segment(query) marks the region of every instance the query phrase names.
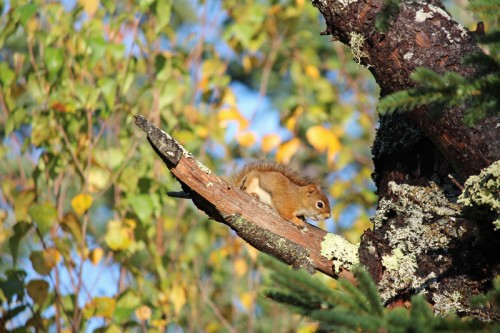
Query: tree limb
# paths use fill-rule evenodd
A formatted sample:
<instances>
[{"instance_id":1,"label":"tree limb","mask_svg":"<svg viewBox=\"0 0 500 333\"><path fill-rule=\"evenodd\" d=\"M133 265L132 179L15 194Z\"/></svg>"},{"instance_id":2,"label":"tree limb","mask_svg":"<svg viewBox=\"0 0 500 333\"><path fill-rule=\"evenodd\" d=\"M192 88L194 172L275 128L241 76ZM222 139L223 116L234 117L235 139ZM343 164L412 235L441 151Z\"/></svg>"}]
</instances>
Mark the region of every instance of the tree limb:
<instances>
[{"instance_id":1,"label":"tree limb","mask_svg":"<svg viewBox=\"0 0 500 333\"><path fill-rule=\"evenodd\" d=\"M272 209L246 193L233 186L213 173L205 166L197 160L171 137L141 116L136 116L136 124L148 135L148 140L155 151L162 159L172 173L180 183L184 192L188 194L198 208L206 213L209 217L230 227L242 238L257 249L273 256L295 268L302 268L311 273L317 270L333 277L341 276L352 280L351 268L357 261L358 246L314 226L308 225L306 230L299 230L291 223L284 220Z\"/></svg>"}]
</instances>

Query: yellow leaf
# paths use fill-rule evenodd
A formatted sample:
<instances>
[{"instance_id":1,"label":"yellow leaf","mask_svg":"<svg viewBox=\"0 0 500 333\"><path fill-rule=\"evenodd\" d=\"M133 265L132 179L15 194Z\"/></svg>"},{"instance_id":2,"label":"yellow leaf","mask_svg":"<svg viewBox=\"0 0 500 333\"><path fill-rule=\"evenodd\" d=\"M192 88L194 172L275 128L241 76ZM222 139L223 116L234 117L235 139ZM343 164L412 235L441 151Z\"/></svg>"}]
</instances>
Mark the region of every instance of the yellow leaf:
<instances>
[{"instance_id":1,"label":"yellow leaf","mask_svg":"<svg viewBox=\"0 0 500 333\"><path fill-rule=\"evenodd\" d=\"M231 89L230 88L226 88L224 91L224 93L222 99L222 103L226 105L231 107L236 108L237 104L237 100L235 95Z\"/></svg>"},{"instance_id":2,"label":"yellow leaf","mask_svg":"<svg viewBox=\"0 0 500 333\"><path fill-rule=\"evenodd\" d=\"M203 91L205 91L208 86L209 81L208 78L204 77L200 79L197 85L197 89Z\"/></svg>"},{"instance_id":3,"label":"yellow leaf","mask_svg":"<svg viewBox=\"0 0 500 333\"><path fill-rule=\"evenodd\" d=\"M246 243L245 242L245 246L247 250L247 252L249 256L253 263L254 262L255 262L259 253L259 251L252 246Z\"/></svg>"},{"instance_id":4,"label":"yellow leaf","mask_svg":"<svg viewBox=\"0 0 500 333\"><path fill-rule=\"evenodd\" d=\"M308 129L306 133L306 137L308 141L317 151L322 152L327 152L327 158L330 163L333 162L334 158L341 148L341 144L337 136L333 132L332 130L328 129L321 125L317 125L312 127Z\"/></svg>"},{"instance_id":5,"label":"yellow leaf","mask_svg":"<svg viewBox=\"0 0 500 333\"><path fill-rule=\"evenodd\" d=\"M302 106L298 106L293 112L293 114L286 120L285 125L286 128L293 132L295 129L296 124L298 119L304 111L304 109Z\"/></svg>"},{"instance_id":6,"label":"yellow leaf","mask_svg":"<svg viewBox=\"0 0 500 333\"><path fill-rule=\"evenodd\" d=\"M87 15L92 16L95 14L99 6L99 0L79 0L80 4L83 6L84 10L87 14Z\"/></svg>"},{"instance_id":7,"label":"yellow leaf","mask_svg":"<svg viewBox=\"0 0 500 333\"><path fill-rule=\"evenodd\" d=\"M246 261L245 260L241 258L237 258L234 262L234 270L236 274L237 277L241 277L245 275L246 274L248 269L248 265Z\"/></svg>"},{"instance_id":8,"label":"yellow leaf","mask_svg":"<svg viewBox=\"0 0 500 333\"><path fill-rule=\"evenodd\" d=\"M263 137L262 142L262 150L266 153L270 152L272 150L278 146L281 142L281 137L277 134L268 134Z\"/></svg>"},{"instance_id":9,"label":"yellow leaf","mask_svg":"<svg viewBox=\"0 0 500 333\"><path fill-rule=\"evenodd\" d=\"M249 292L245 292L240 295L240 302L247 312L248 311L253 307L255 300L255 292L251 291L247 291Z\"/></svg>"},{"instance_id":10,"label":"yellow leaf","mask_svg":"<svg viewBox=\"0 0 500 333\"><path fill-rule=\"evenodd\" d=\"M85 318L99 317L103 317L109 319L111 319L116 307L116 301L114 298L106 297L94 297L90 302L86 304L83 311Z\"/></svg>"},{"instance_id":11,"label":"yellow leaf","mask_svg":"<svg viewBox=\"0 0 500 333\"><path fill-rule=\"evenodd\" d=\"M241 114L237 108L232 107L230 108L225 108L218 112L218 120L223 128L227 126L229 121L235 121L239 124L239 129L242 130L248 127L248 120Z\"/></svg>"},{"instance_id":12,"label":"yellow leaf","mask_svg":"<svg viewBox=\"0 0 500 333\"><path fill-rule=\"evenodd\" d=\"M242 60L242 64L245 71L246 72L250 72L250 71L252 68L252 63L251 58L247 55L245 55Z\"/></svg>"},{"instance_id":13,"label":"yellow leaf","mask_svg":"<svg viewBox=\"0 0 500 333\"><path fill-rule=\"evenodd\" d=\"M300 140L297 138L293 138L293 139L283 144L279 147L277 152L276 155L276 160L280 163L284 164L288 164L290 161L293 155L295 155L298 150L300 146Z\"/></svg>"},{"instance_id":14,"label":"yellow leaf","mask_svg":"<svg viewBox=\"0 0 500 333\"><path fill-rule=\"evenodd\" d=\"M299 333L311 333L316 332L318 328L318 324L316 323L312 323L310 324L306 324L306 325L299 328L298 328L296 332Z\"/></svg>"},{"instance_id":15,"label":"yellow leaf","mask_svg":"<svg viewBox=\"0 0 500 333\"><path fill-rule=\"evenodd\" d=\"M71 200L71 205L73 209L78 215L82 215L91 207L93 200L92 195L80 193Z\"/></svg>"},{"instance_id":16,"label":"yellow leaf","mask_svg":"<svg viewBox=\"0 0 500 333\"><path fill-rule=\"evenodd\" d=\"M316 150L320 152L324 152L328 146L328 140L331 138L332 134L329 130L324 127L320 125L312 127L308 129L306 133L306 137L308 141Z\"/></svg>"},{"instance_id":17,"label":"yellow leaf","mask_svg":"<svg viewBox=\"0 0 500 333\"><path fill-rule=\"evenodd\" d=\"M102 258L104 254L104 250L102 248L98 247L96 248L94 248L90 253L89 257L93 265L95 265L99 264L99 263Z\"/></svg>"},{"instance_id":18,"label":"yellow leaf","mask_svg":"<svg viewBox=\"0 0 500 333\"><path fill-rule=\"evenodd\" d=\"M180 285L176 284L172 288L170 292L170 300L174 307L174 311L176 315L177 316L178 316L183 306L185 305L186 301L186 292L184 287Z\"/></svg>"},{"instance_id":19,"label":"yellow leaf","mask_svg":"<svg viewBox=\"0 0 500 333\"><path fill-rule=\"evenodd\" d=\"M60 261L61 259L61 255L60 253L57 249L53 248L47 248L43 253L44 258L46 266L50 268L51 269L57 265Z\"/></svg>"},{"instance_id":20,"label":"yellow leaf","mask_svg":"<svg viewBox=\"0 0 500 333\"><path fill-rule=\"evenodd\" d=\"M305 71L306 75L310 77L312 79L319 79L320 77L320 73L317 67L310 64L309 64L305 66Z\"/></svg>"},{"instance_id":21,"label":"yellow leaf","mask_svg":"<svg viewBox=\"0 0 500 333\"><path fill-rule=\"evenodd\" d=\"M207 325L204 329L206 332L211 333L220 332L222 329L221 325L217 322L216 321L212 321L207 324Z\"/></svg>"},{"instance_id":22,"label":"yellow leaf","mask_svg":"<svg viewBox=\"0 0 500 333\"><path fill-rule=\"evenodd\" d=\"M141 321L145 321L149 319L150 318L152 313L151 309L147 306L145 305L139 306L141 307L136 308L135 313L136 317Z\"/></svg>"},{"instance_id":23,"label":"yellow leaf","mask_svg":"<svg viewBox=\"0 0 500 333\"><path fill-rule=\"evenodd\" d=\"M109 220L107 227L107 231L104 239L109 248L115 251L127 249L130 245L132 245L133 240L132 239L133 231L131 228L123 226L122 222L117 220Z\"/></svg>"},{"instance_id":24,"label":"yellow leaf","mask_svg":"<svg viewBox=\"0 0 500 333\"><path fill-rule=\"evenodd\" d=\"M95 167L91 167L89 173L88 179L89 189L90 192L93 193L97 192L101 190L106 186L111 175L108 171L101 168Z\"/></svg>"},{"instance_id":25,"label":"yellow leaf","mask_svg":"<svg viewBox=\"0 0 500 333\"><path fill-rule=\"evenodd\" d=\"M244 131L246 132L236 134L236 138L237 142L242 146L248 148L252 146L256 142L256 138L255 133L254 133L250 131Z\"/></svg>"},{"instance_id":26,"label":"yellow leaf","mask_svg":"<svg viewBox=\"0 0 500 333\"><path fill-rule=\"evenodd\" d=\"M304 7L305 0L296 0L297 7L302 8Z\"/></svg>"}]
</instances>

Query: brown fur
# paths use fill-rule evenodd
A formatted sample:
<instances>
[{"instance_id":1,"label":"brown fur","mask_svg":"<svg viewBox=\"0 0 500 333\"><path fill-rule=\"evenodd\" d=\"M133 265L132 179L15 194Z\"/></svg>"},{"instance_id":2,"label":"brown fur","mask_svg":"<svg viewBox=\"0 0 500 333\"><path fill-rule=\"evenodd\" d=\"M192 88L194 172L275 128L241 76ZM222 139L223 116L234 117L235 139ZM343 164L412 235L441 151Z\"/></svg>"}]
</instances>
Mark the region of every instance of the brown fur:
<instances>
[{"instance_id":1,"label":"brown fur","mask_svg":"<svg viewBox=\"0 0 500 333\"><path fill-rule=\"evenodd\" d=\"M282 174L288 178L292 182L299 186L303 186L311 184L317 184L314 180L307 177L301 175L289 167L284 165L269 161L254 161L246 164L241 170L231 177L231 183L237 186L241 186L242 181L249 172L254 170L264 172L278 172Z\"/></svg>"},{"instance_id":2,"label":"brown fur","mask_svg":"<svg viewBox=\"0 0 500 333\"><path fill-rule=\"evenodd\" d=\"M242 170L235 174L231 180L232 184L247 193L264 203L275 209L281 217L294 223L298 228L305 228L305 218L310 218L315 220L328 218L330 215L330 208L327 196L321 189L317 183L306 177L302 176L288 167L268 161L257 161L245 165ZM322 202L323 206L319 206Z\"/></svg>"}]
</instances>

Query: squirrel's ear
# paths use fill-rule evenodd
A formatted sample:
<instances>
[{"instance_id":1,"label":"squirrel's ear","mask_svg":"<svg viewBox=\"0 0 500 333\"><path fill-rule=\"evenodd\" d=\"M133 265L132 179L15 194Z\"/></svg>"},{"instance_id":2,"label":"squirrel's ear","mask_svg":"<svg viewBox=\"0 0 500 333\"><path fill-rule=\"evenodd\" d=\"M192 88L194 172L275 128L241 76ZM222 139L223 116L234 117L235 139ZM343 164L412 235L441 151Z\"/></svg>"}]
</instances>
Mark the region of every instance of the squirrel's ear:
<instances>
[{"instance_id":1,"label":"squirrel's ear","mask_svg":"<svg viewBox=\"0 0 500 333\"><path fill-rule=\"evenodd\" d=\"M318 186L313 184L312 184L308 186L308 190L307 188L309 194L311 194L318 191Z\"/></svg>"}]
</instances>

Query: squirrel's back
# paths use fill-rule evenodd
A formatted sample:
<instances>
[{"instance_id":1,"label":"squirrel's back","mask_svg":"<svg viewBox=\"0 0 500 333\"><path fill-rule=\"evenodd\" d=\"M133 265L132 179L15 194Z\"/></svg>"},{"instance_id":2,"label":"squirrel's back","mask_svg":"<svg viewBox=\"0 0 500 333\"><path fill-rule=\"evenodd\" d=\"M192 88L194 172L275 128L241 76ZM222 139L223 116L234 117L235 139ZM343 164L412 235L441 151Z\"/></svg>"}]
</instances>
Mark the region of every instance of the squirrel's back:
<instances>
[{"instance_id":1,"label":"squirrel's back","mask_svg":"<svg viewBox=\"0 0 500 333\"><path fill-rule=\"evenodd\" d=\"M311 184L315 184L316 182L308 177L303 176L289 167L275 162L269 161L254 161L248 163L238 172L231 177L231 183L237 186L241 185L242 180L246 177L246 175L253 171L264 172L278 172L282 174L287 177L290 181L299 186L303 186Z\"/></svg>"}]
</instances>

